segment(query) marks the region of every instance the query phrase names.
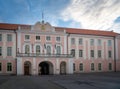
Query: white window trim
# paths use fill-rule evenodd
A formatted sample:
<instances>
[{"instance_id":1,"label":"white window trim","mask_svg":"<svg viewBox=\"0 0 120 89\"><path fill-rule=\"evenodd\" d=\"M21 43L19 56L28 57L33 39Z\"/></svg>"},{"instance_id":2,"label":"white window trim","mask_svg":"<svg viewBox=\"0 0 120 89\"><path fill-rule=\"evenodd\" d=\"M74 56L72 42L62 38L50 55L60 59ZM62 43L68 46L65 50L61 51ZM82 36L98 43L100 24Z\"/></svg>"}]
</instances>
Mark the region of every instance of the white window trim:
<instances>
[{"instance_id":1,"label":"white window trim","mask_svg":"<svg viewBox=\"0 0 120 89\"><path fill-rule=\"evenodd\" d=\"M43 46L42 48L41 44L38 43L34 44L34 48L33 46L34 50L34 53L36 53L36 46L39 45L40 47L40 53L43 53Z\"/></svg>"},{"instance_id":2,"label":"white window trim","mask_svg":"<svg viewBox=\"0 0 120 89\"><path fill-rule=\"evenodd\" d=\"M24 41L30 41L31 37L30 34L24 34ZM29 35L29 40L26 40L25 37L27 35Z\"/></svg>"},{"instance_id":3,"label":"white window trim","mask_svg":"<svg viewBox=\"0 0 120 89\"><path fill-rule=\"evenodd\" d=\"M35 35L35 40L36 42L40 42L41 40L41 36L39 35ZM40 40L36 40L36 36L40 36Z\"/></svg>"},{"instance_id":4,"label":"white window trim","mask_svg":"<svg viewBox=\"0 0 120 89\"><path fill-rule=\"evenodd\" d=\"M29 45L30 49L30 53L32 53L32 48L31 44L27 43L26 42L23 46L23 52L21 53L25 53L25 46L28 45Z\"/></svg>"}]
</instances>

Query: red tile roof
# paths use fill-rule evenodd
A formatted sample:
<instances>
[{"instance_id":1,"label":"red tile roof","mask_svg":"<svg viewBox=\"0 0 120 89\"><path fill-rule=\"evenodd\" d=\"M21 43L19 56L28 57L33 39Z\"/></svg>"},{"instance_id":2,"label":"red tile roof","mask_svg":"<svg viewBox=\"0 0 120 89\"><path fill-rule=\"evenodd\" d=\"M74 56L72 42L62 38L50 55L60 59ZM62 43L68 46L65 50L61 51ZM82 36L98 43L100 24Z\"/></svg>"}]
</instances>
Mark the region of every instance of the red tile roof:
<instances>
[{"instance_id":1,"label":"red tile roof","mask_svg":"<svg viewBox=\"0 0 120 89\"><path fill-rule=\"evenodd\" d=\"M63 30L61 31L66 30L67 33L74 34L78 34L89 35L93 35L106 36L115 36L119 34L112 31L108 31L96 30L83 29L69 28L59 27L55 27L56 32L57 31L59 31ZM16 24L0 23L0 29L4 30L2 29L9 30L17 30L19 26L26 27L24 28L29 28L32 26L30 25Z\"/></svg>"},{"instance_id":2,"label":"red tile roof","mask_svg":"<svg viewBox=\"0 0 120 89\"><path fill-rule=\"evenodd\" d=\"M119 34L112 31L109 31L97 30L83 29L69 28L55 27L57 31L58 29L59 31L62 30L66 30L67 33L74 34L78 34L89 35L93 35L106 36L115 36Z\"/></svg>"},{"instance_id":3,"label":"red tile roof","mask_svg":"<svg viewBox=\"0 0 120 89\"><path fill-rule=\"evenodd\" d=\"M4 23L0 23L0 29L9 30L17 30L19 26L26 27L30 27L32 25L28 25L18 24L12 24Z\"/></svg>"}]
</instances>

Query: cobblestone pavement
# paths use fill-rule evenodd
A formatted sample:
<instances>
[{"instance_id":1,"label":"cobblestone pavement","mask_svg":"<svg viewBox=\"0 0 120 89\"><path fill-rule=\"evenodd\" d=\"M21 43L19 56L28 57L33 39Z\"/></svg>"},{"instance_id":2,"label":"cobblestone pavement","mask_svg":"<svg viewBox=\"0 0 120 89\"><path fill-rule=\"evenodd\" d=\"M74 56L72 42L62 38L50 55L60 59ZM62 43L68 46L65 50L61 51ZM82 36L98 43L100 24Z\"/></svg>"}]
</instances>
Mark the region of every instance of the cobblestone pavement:
<instances>
[{"instance_id":1,"label":"cobblestone pavement","mask_svg":"<svg viewBox=\"0 0 120 89\"><path fill-rule=\"evenodd\" d=\"M120 72L112 72L110 73L85 73L69 75L52 75L36 76L0 76L0 89L120 89Z\"/></svg>"}]
</instances>

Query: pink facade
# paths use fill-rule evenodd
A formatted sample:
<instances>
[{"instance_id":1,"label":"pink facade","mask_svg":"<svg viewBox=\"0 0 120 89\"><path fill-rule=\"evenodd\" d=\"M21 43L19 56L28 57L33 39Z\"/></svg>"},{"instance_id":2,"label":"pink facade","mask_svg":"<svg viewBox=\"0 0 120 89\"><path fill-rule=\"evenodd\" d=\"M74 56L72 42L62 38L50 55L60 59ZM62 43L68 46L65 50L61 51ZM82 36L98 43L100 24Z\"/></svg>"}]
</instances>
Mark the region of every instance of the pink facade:
<instances>
[{"instance_id":1,"label":"pink facade","mask_svg":"<svg viewBox=\"0 0 120 89\"><path fill-rule=\"evenodd\" d=\"M0 24L0 74L7 74L28 75L36 75L57 74L71 74L75 73L92 72L103 72L120 71L120 40L120 34L109 31L85 30L81 29L67 28L54 27L52 26L48 23L43 23L37 22L37 23L33 25L29 25L7 24Z\"/></svg>"}]
</instances>

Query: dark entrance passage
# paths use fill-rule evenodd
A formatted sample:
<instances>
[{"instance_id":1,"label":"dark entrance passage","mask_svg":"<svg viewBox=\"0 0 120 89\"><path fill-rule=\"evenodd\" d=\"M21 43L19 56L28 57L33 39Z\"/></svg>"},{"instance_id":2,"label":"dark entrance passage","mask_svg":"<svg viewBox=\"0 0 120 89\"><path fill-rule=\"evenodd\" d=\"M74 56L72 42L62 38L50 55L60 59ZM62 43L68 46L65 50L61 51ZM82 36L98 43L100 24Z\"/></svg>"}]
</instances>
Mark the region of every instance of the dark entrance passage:
<instances>
[{"instance_id":1,"label":"dark entrance passage","mask_svg":"<svg viewBox=\"0 0 120 89\"><path fill-rule=\"evenodd\" d=\"M49 64L45 62L43 62L39 64L41 75L48 75L49 73Z\"/></svg>"},{"instance_id":2,"label":"dark entrance passage","mask_svg":"<svg viewBox=\"0 0 120 89\"><path fill-rule=\"evenodd\" d=\"M41 62L38 67L38 75L46 75L53 74L53 64L52 63L48 61L43 61L45 62Z\"/></svg>"}]
</instances>

